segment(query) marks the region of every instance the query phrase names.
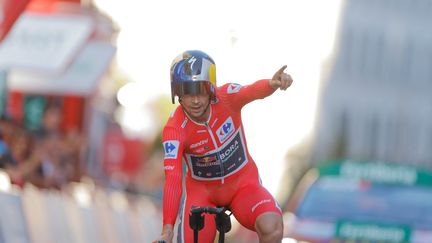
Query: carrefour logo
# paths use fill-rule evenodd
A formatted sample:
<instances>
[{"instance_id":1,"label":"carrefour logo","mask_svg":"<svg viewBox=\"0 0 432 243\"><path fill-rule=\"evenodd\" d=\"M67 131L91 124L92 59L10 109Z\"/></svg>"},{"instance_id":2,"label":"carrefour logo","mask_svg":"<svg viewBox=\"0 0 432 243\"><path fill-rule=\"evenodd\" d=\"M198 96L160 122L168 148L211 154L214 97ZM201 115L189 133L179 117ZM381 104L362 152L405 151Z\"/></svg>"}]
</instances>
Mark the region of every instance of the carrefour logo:
<instances>
[{"instance_id":1,"label":"carrefour logo","mask_svg":"<svg viewBox=\"0 0 432 243\"><path fill-rule=\"evenodd\" d=\"M163 143L165 154L165 158L176 159L178 154L179 141L177 140L170 140L163 142Z\"/></svg>"},{"instance_id":2,"label":"carrefour logo","mask_svg":"<svg viewBox=\"0 0 432 243\"><path fill-rule=\"evenodd\" d=\"M218 128L216 132L218 137L220 141L220 142L224 142L234 131L234 125L233 121L231 117L229 117L222 125L222 126Z\"/></svg>"}]
</instances>

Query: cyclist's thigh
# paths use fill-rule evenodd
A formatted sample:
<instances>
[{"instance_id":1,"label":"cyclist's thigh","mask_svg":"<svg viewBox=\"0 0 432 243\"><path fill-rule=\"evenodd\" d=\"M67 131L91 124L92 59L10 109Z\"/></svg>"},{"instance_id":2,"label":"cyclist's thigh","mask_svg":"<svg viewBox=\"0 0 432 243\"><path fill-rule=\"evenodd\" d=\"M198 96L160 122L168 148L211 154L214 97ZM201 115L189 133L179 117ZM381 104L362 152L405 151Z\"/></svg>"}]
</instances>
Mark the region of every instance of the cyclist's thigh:
<instances>
[{"instance_id":1,"label":"cyclist's thigh","mask_svg":"<svg viewBox=\"0 0 432 243\"><path fill-rule=\"evenodd\" d=\"M262 185L258 183L252 183L244 187L237 192L230 206L230 208L237 220L245 227L251 230L255 230L254 224L257 217L261 214L265 212L275 212L281 215L281 210L278 204L272 195Z\"/></svg>"},{"instance_id":2,"label":"cyclist's thigh","mask_svg":"<svg viewBox=\"0 0 432 243\"><path fill-rule=\"evenodd\" d=\"M208 206L216 206L211 203L204 187L198 183L187 183L186 190L183 200L181 204L180 210L182 210L180 216L177 241L179 243L188 243L193 242L193 231L189 225L189 215L191 206L199 206L203 207ZM213 242L215 238L216 233L216 229L215 224L214 215L209 214L205 214L204 228L199 232L199 242Z\"/></svg>"}]
</instances>

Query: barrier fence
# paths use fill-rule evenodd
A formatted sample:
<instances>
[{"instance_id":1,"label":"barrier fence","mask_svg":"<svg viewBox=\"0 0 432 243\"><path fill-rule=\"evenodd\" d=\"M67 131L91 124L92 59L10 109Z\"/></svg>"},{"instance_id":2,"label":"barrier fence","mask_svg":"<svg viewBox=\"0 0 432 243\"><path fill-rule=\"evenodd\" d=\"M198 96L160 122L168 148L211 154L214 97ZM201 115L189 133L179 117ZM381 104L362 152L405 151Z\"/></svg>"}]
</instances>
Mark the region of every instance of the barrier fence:
<instances>
[{"instance_id":1,"label":"barrier fence","mask_svg":"<svg viewBox=\"0 0 432 243\"><path fill-rule=\"evenodd\" d=\"M7 190L0 191L0 243L93 243L97 242L108 243L133 243L150 242L160 235L161 219L160 211L151 198L140 195L133 195L120 191L114 191L87 183L72 183L61 190L51 190L41 189L29 184L21 188L11 188Z\"/></svg>"}]
</instances>

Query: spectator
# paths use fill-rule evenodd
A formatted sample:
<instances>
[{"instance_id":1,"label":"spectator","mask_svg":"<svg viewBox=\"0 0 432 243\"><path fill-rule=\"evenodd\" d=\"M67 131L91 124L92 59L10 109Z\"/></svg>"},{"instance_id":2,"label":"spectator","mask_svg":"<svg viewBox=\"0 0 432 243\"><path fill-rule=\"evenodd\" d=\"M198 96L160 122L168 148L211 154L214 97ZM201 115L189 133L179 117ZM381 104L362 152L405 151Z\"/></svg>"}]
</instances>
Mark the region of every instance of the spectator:
<instances>
[{"instance_id":1,"label":"spectator","mask_svg":"<svg viewBox=\"0 0 432 243\"><path fill-rule=\"evenodd\" d=\"M16 167L16 161L13 157L10 151L9 147L4 140L2 135L0 133L0 168L5 170L7 171L12 168L15 167Z\"/></svg>"},{"instance_id":2,"label":"spectator","mask_svg":"<svg viewBox=\"0 0 432 243\"><path fill-rule=\"evenodd\" d=\"M22 127L15 125L14 128L14 136L9 140L10 146L10 151L11 155L15 161L15 165L13 170L11 170L10 175L13 183L22 186L31 176L37 168L41 160L36 156L34 156L32 151L33 147L33 143L32 138L30 133Z\"/></svg>"}]
</instances>

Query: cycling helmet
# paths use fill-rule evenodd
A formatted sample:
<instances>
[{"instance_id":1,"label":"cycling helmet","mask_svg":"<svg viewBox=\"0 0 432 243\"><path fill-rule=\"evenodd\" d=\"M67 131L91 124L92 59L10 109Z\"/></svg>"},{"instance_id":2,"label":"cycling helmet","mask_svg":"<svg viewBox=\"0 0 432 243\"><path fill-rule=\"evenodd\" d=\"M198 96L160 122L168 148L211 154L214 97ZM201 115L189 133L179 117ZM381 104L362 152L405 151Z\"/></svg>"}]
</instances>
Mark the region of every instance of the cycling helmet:
<instances>
[{"instance_id":1,"label":"cycling helmet","mask_svg":"<svg viewBox=\"0 0 432 243\"><path fill-rule=\"evenodd\" d=\"M182 53L175 58L171 66L170 72L171 74L171 91L172 103L175 104L175 96L180 97L187 94L195 94L208 93L213 101L216 99L216 70L215 63L211 57L202 51L196 50L189 50Z\"/></svg>"}]
</instances>

